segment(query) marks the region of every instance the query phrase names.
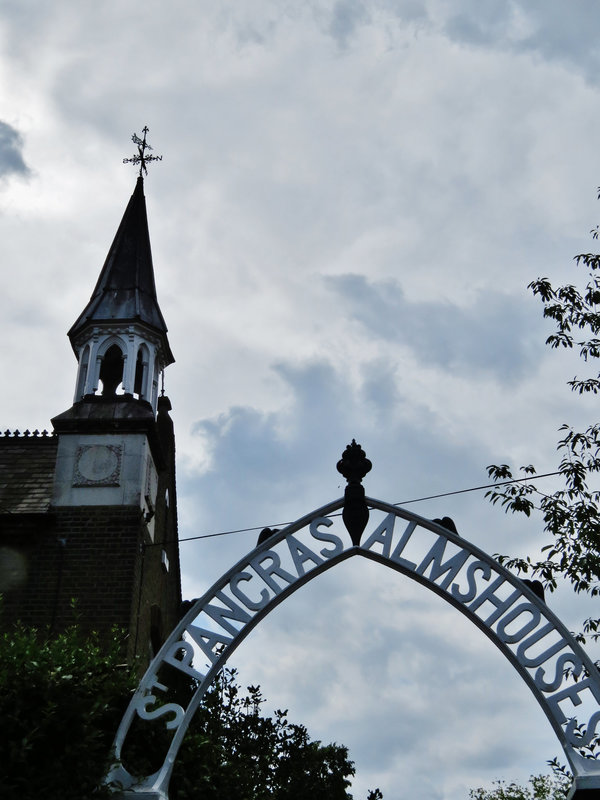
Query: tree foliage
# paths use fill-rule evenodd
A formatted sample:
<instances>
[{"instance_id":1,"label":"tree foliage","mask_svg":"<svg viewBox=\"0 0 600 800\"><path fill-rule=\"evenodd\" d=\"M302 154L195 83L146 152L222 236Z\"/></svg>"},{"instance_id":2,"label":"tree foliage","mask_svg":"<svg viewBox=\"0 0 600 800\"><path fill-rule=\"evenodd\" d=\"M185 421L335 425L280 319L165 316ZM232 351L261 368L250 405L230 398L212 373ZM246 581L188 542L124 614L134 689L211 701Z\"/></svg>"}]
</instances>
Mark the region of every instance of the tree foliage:
<instances>
[{"instance_id":1,"label":"tree foliage","mask_svg":"<svg viewBox=\"0 0 600 800\"><path fill-rule=\"evenodd\" d=\"M529 517L535 508L540 509L547 538L541 549L542 558L497 556L501 563L521 574L529 574L541 580L547 590L554 591L558 578L567 579L577 593L585 592L593 597L600 594L600 491L596 488L600 471L600 423L592 422L581 431L567 424L561 426L557 449L560 457L558 468L561 486L551 494L542 494L528 478L536 474L535 466L520 466L522 481L513 482L518 472L506 464L488 466L488 474L499 485L487 494L492 503L500 503L507 512L522 513ZM576 375L567 382L572 391L580 395L600 393L600 369L596 360L600 358L600 254L582 253L574 257L576 267L585 268L587 275L579 286L568 284L556 287L546 278L535 279L528 287L543 304L543 317L554 321L555 329L545 341L551 348L574 350L584 365L584 374ZM554 771L552 776L532 776L527 788L499 781L493 791L472 790L469 796L475 800L528 800L565 798L570 781L569 772L554 759L550 763ZM583 643L589 635L596 640L600 635L600 618L587 618L578 637ZM585 750L587 757L598 758L600 738L596 737ZM600 230L597 226L590 233L598 241Z\"/></svg>"},{"instance_id":2,"label":"tree foliage","mask_svg":"<svg viewBox=\"0 0 600 800\"><path fill-rule=\"evenodd\" d=\"M593 596L600 594L600 491L595 487L600 469L600 423L592 422L583 430L577 430L567 424L561 426L557 448L560 458L558 469L562 486L549 495L539 493L536 485L526 479L537 472L531 464L517 471L506 464L488 466L489 475L499 485L487 494L493 503L500 503L506 510L530 516L536 506L540 509L548 539L542 550L542 557L537 559L498 557L507 567L539 578L550 592L556 588L558 576L568 579L576 592L585 592ZM545 342L553 349L564 348L576 351L588 373L577 375L567 383L576 394L598 394L600 390L600 370L596 360L600 358L600 255L585 253L575 256L575 264L586 269L587 277L583 286L568 284L556 287L546 278L538 278L528 286L543 305L543 316L555 322L555 330ZM584 624L584 634L594 634L599 630L600 620L588 619ZM517 477L519 471L523 479L520 483L501 484ZM599 232L597 227L591 234L598 240Z\"/></svg>"},{"instance_id":3,"label":"tree foliage","mask_svg":"<svg viewBox=\"0 0 600 800\"><path fill-rule=\"evenodd\" d=\"M107 767L114 734L136 684L135 672L122 663L122 637L116 635L109 650L99 644L97 637L84 635L76 624L53 639L21 626L0 637L0 760L2 776L2 797L6 800L89 800L99 800L110 795L102 780ZM272 718L260 713L264 702L260 688L252 685L245 694L237 684L235 670L223 672L195 716L179 754L170 792L172 800L222 800L299 800L310 796L311 800L352 800L348 790L355 769L345 746L312 741L305 726L289 722L285 711L276 711ZM153 742L144 740L136 745L151 751ZM381 800L381 793L374 789L367 800Z\"/></svg>"},{"instance_id":4,"label":"tree foliage","mask_svg":"<svg viewBox=\"0 0 600 800\"><path fill-rule=\"evenodd\" d=\"M172 796L176 799L197 795L208 800L216 800L225 797L235 800L249 798L274 798L281 800L310 797L314 800L329 798L348 799L349 777L354 776L354 764L349 760L347 748L336 744L323 745L310 739L307 729L288 720L286 711L276 710L272 718L260 714L264 699L259 686L249 686L245 694L236 683L236 670L224 670L195 717L192 730L181 749L172 782Z\"/></svg>"},{"instance_id":5,"label":"tree foliage","mask_svg":"<svg viewBox=\"0 0 600 800\"><path fill-rule=\"evenodd\" d=\"M42 797L65 800L82 800L104 797L108 792L97 788L102 780L113 736L129 698L133 682L129 669L122 665L119 639L107 650L102 648L95 636L84 637L76 626L51 639L44 637L37 631L20 627L0 637L0 760L2 776L2 796L8 800L28 800Z\"/></svg>"},{"instance_id":6,"label":"tree foliage","mask_svg":"<svg viewBox=\"0 0 600 800\"><path fill-rule=\"evenodd\" d=\"M537 775L539 776L531 776L526 786L521 786L514 783L507 783L501 780L494 782L494 788L490 789L479 788L470 790L469 795L470 800L565 800L570 782L568 778L555 775L551 776Z\"/></svg>"}]
</instances>

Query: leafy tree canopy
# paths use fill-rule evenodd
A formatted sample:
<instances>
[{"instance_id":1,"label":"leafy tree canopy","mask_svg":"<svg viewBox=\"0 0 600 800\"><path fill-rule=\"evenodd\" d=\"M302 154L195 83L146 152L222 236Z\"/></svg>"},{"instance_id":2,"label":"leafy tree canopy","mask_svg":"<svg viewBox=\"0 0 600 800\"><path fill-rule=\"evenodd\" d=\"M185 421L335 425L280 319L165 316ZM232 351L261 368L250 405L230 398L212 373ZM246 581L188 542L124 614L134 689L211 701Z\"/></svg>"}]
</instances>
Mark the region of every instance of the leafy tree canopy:
<instances>
[{"instance_id":1,"label":"leafy tree canopy","mask_svg":"<svg viewBox=\"0 0 600 800\"><path fill-rule=\"evenodd\" d=\"M534 483L526 480L537 472L533 465L522 466L519 471L505 464L488 466L489 475L500 485L488 493L491 503L499 503L508 511L530 515L536 506L541 512L547 539L539 559L498 557L508 567L540 579L547 590L554 591L559 577L568 579L576 592L585 592L593 596L600 594L600 491L595 487L600 469L600 423L594 422L580 432L567 424L561 426L557 450L560 456L558 469L562 486L551 494L541 494ZM575 264L586 269L588 277L583 285L553 286L547 278L538 278L528 286L543 304L543 316L555 322L555 331L545 341L552 349L563 348L576 351L587 369L587 374L577 375L567 383L578 394L598 394L600 390L600 372L597 361L600 357L600 255L586 253L575 256ZM586 634L595 634L600 628L600 619L587 619L584 624L583 641ZM516 477L520 471L523 482L501 485ZM598 240L599 232L597 227L591 234Z\"/></svg>"},{"instance_id":2,"label":"leafy tree canopy","mask_svg":"<svg viewBox=\"0 0 600 800\"><path fill-rule=\"evenodd\" d=\"M521 574L529 574L541 580L547 590L554 591L559 577L568 580L576 592L584 592L593 597L600 594L600 493L597 476L600 471L600 423L592 422L583 431L566 424L561 425L557 448L560 458L558 470L562 486L551 494L542 494L527 477L537 474L534 465L521 466L519 470L505 464L488 466L489 475L499 485L487 494L491 502L501 504L507 512L521 513L530 516L535 508L540 509L547 538L541 549L542 558L497 556L501 563ZM586 278L577 285L554 286L547 278L538 278L527 287L543 304L543 316L553 321L556 329L545 341L552 348L574 350L583 363L585 372L567 382L571 389L579 395L600 393L600 371L597 360L600 356L600 254L582 253L574 257L575 265L586 270ZM551 763L555 775L532 777L526 788L498 781L494 790L472 789L470 796L476 800L503 800L556 799L566 797L570 775L555 759ZM587 618L578 637L584 644L588 636L596 640L600 635L600 618ZM589 757L597 758L600 751L600 738L596 737L586 750ZM600 228L590 231L596 241L600 235ZM506 483L514 479L520 471L523 481Z\"/></svg>"},{"instance_id":3,"label":"leafy tree canopy","mask_svg":"<svg viewBox=\"0 0 600 800\"><path fill-rule=\"evenodd\" d=\"M520 786L514 783L509 784L504 781L494 781L494 788L488 790L481 788L470 790L469 795L470 800L565 800L570 782L566 777L537 775L539 776L531 776L526 786Z\"/></svg>"},{"instance_id":4,"label":"leafy tree canopy","mask_svg":"<svg viewBox=\"0 0 600 800\"><path fill-rule=\"evenodd\" d=\"M0 763L2 767L2 797L6 800L99 800L110 793L102 784L114 735L137 681L133 670L122 663L123 640L117 633L109 650L75 626L53 638L44 637L37 631L20 627L0 637ZM277 711L272 718L261 715L264 699L259 687L249 687L245 694L237 684L235 671L227 670L221 675L196 714L180 750L170 792L172 800L223 800L298 800L309 797L314 800L352 800L348 790L355 769L345 746L312 741L305 727L288 721L286 711ZM367 800L382 800L380 791L371 791ZM151 751L153 742L143 741L137 746Z\"/></svg>"},{"instance_id":5,"label":"leafy tree canopy","mask_svg":"<svg viewBox=\"0 0 600 800\"><path fill-rule=\"evenodd\" d=\"M2 767L2 795L8 800L41 798L77 800L108 795L105 791L93 792L102 780L113 736L131 693L133 678L128 668L123 666L119 640L107 651L100 646L96 637L84 637L75 626L52 639L41 637L36 631L18 627L12 632L3 634L0 639L0 725L3 733L0 739L0 763Z\"/></svg>"},{"instance_id":6,"label":"leafy tree canopy","mask_svg":"<svg viewBox=\"0 0 600 800\"><path fill-rule=\"evenodd\" d=\"M208 800L220 800L225 797L235 800L274 798L278 800L294 800L309 797L315 800L330 798L349 799L350 777L354 775L354 764L349 760L347 748L336 744L323 745L310 739L307 729L288 720L286 711L276 710L273 717L261 716L261 710L264 700L259 686L249 686L245 694L236 683L236 670L225 670L195 716L192 730L188 733L179 753L173 778L171 795L174 799L198 797Z\"/></svg>"}]
</instances>

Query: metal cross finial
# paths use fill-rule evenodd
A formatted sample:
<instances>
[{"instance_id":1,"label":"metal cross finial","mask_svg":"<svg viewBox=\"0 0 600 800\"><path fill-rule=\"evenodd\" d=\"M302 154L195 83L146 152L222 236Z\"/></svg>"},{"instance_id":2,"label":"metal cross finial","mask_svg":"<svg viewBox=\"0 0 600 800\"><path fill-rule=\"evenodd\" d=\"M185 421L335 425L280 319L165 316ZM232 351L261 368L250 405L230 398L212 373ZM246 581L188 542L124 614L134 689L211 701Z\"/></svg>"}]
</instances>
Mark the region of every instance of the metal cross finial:
<instances>
[{"instance_id":1,"label":"metal cross finial","mask_svg":"<svg viewBox=\"0 0 600 800\"><path fill-rule=\"evenodd\" d=\"M142 177L142 173L147 174L147 163L154 161L161 161L163 156L149 155L146 154L146 150L152 150L153 148L146 142L146 134L150 131L146 125L143 129L143 139L139 138L135 132L132 136L132 141L138 146L138 154L133 156L132 158L124 158L122 163L131 163L135 165L140 164L139 177Z\"/></svg>"}]
</instances>

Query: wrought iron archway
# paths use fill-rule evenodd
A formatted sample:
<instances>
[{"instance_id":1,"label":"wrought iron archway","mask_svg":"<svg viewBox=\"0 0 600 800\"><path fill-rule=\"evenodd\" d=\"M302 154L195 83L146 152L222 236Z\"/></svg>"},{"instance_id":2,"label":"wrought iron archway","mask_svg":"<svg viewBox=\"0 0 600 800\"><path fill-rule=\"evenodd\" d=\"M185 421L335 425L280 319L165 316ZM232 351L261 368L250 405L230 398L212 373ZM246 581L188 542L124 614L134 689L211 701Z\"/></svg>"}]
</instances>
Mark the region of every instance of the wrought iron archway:
<instances>
[{"instance_id":1,"label":"wrought iron archway","mask_svg":"<svg viewBox=\"0 0 600 800\"><path fill-rule=\"evenodd\" d=\"M361 481L371 466L360 446L352 442L337 467L349 482L344 497L316 510L279 531L265 529L257 547L222 576L189 610L155 657L141 681L119 727L115 741L115 761L106 780L126 798L164 800L168 797L168 783L180 744L206 689L237 647L263 618L296 590L326 570L351 557L361 556L378 562L422 583L467 616L501 651L529 687L545 713L563 749L575 779L569 796L576 799L600 795L600 761L583 756L582 751L595 737L600 721L600 673L585 652L530 586L505 569L497 561L438 520L429 520L388 503L365 497ZM160 722L168 733L161 765L151 775L137 776L123 764L123 752L134 720L138 729ZM169 695L176 684L176 700Z\"/></svg>"}]
</instances>

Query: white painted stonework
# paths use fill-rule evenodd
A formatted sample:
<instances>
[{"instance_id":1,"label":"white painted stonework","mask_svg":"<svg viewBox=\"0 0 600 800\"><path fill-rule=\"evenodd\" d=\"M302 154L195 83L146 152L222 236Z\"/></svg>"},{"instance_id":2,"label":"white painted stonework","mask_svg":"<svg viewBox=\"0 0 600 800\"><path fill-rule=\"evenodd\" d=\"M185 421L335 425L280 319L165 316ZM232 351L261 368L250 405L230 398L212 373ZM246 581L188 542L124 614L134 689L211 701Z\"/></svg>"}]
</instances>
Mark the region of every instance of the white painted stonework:
<instances>
[{"instance_id":1,"label":"white painted stonework","mask_svg":"<svg viewBox=\"0 0 600 800\"><path fill-rule=\"evenodd\" d=\"M152 458L147 437L144 433L130 433L125 435L105 433L101 434L61 433L59 440L52 502L52 506L138 506L149 518L153 515L156 499L158 477L156 467Z\"/></svg>"},{"instance_id":2,"label":"white painted stonework","mask_svg":"<svg viewBox=\"0 0 600 800\"><path fill-rule=\"evenodd\" d=\"M133 394L138 353L142 354L143 371L142 390L137 397L150 403L155 414L157 403L159 374L166 364L161 337L144 325L134 323L121 325L109 323L105 325L95 325L91 332L88 330L74 342L79 365L74 402L78 402L88 395L98 394L101 390L100 372L103 356L112 345L118 346L123 356L124 362L122 383L119 393Z\"/></svg>"}]
</instances>

